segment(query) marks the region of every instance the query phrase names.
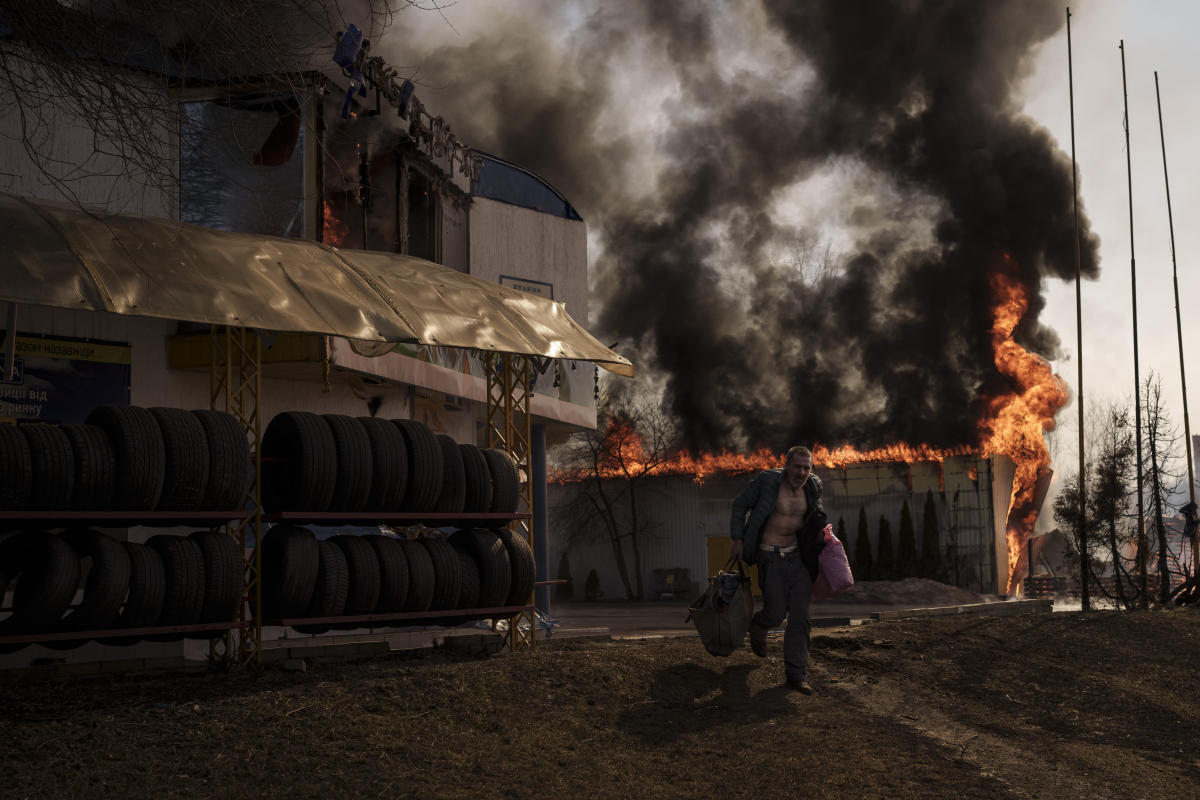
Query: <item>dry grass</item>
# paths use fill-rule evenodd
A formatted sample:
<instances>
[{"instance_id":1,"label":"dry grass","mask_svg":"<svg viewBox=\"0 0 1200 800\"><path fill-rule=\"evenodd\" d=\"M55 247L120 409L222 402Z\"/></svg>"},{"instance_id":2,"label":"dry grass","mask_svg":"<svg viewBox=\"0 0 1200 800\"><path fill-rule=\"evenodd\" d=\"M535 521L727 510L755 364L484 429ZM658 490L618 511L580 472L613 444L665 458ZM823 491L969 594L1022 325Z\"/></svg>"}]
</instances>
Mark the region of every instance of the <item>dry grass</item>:
<instances>
[{"instance_id":1,"label":"dry grass","mask_svg":"<svg viewBox=\"0 0 1200 800\"><path fill-rule=\"evenodd\" d=\"M1191 668L1200 658L1200 617L1191 611L1126 614L1063 614L1002 618L957 618L878 624L814 637L813 680L818 693L809 698L783 691L778 641L765 662L745 650L726 660L709 657L694 638L543 646L531 652L476 659L427 654L311 664L307 675L273 670L216 675L176 675L0 684L0 797L271 797L275 796L681 798L706 797L1111 797L1192 795L1200 782Z\"/></svg>"}]
</instances>

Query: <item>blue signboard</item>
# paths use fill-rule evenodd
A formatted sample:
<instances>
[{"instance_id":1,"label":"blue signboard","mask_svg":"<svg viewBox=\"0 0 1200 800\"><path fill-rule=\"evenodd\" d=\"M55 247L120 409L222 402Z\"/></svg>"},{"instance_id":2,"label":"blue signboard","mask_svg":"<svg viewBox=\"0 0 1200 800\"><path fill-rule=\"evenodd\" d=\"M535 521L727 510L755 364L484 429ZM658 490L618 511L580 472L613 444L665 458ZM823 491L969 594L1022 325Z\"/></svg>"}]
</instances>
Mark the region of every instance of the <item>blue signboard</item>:
<instances>
[{"instance_id":1,"label":"blue signboard","mask_svg":"<svg viewBox=\"0 0 1200 800\"><path fill-rule=\"evenodd\" d=\"M16 369L12 380L5 374L0 381L0 422L35 421L58 423L82 423L97 406L109 404L130 404L131 348L129 344L19 333L16 338ZM3 337L0 335L0 365L3 364Z\"/></svg>"}]
</instances>

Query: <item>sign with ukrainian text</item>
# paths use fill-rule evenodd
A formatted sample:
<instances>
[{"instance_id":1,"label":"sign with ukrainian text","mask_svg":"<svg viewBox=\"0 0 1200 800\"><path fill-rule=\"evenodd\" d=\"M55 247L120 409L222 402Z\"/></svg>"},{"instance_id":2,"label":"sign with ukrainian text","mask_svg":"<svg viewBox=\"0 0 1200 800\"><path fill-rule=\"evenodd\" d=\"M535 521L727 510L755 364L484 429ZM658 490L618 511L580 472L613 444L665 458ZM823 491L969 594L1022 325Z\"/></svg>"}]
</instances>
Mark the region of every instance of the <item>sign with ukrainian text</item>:
<instances>
[{"instance_id":1,"label":"sign with ukrainian text","mask_svg":"<svg viewBox=\"0 0 1200 800\"><path fill-rule=\"evenodd\" d=\"M546 282L529 279L515 277L502 274L499 278L499 284L507 287L553 300L553 284Z\"/></svg>"},{"instance_id":2,"label":"sign with ukrainian text","mask_svg":"<svg viewBox=\"0 0 1200 800\"><path fill-rule=\"evenodd\" d=\"M60 423L81 423L98 406L109 404L126 404L130 403L131 348L128 344L20 333L16 338L16 371L10 382L6 373L0 379L0 421L27 420ZM3 355L3 340L0 336L0 355Z\"/></svg>"}]
</instances>

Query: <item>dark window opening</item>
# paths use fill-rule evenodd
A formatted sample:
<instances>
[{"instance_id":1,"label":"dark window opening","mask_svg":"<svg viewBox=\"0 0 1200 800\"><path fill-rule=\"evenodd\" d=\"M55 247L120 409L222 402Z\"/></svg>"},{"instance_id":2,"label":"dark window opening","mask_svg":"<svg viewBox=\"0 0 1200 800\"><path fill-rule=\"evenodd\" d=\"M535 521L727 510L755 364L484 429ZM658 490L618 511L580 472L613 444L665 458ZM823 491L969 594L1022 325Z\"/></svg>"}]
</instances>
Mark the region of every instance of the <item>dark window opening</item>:
<instances>
[{"instance_id":1,"label":"dark window opening","mask_svg":"<svg viewBox=\"0 0 1200 800\"><path fill-rule=\"evenodd\" d=\"M408 254L431 261L438 261L438 237L437 227L439 198L429 178L416 169L410 169L408 175L407 232Z\"/></svg>"}]
</instances>

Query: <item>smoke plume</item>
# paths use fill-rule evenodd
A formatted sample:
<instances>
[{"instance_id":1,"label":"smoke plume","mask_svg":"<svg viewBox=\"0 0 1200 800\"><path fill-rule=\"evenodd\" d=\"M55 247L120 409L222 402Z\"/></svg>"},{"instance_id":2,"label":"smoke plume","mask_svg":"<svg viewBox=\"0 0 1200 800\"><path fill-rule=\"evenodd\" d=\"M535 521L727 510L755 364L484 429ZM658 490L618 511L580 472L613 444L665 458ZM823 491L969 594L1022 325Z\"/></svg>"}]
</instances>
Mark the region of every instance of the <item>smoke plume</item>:
<instances>
[{"instance_id":1,"label":"smoke plume","mask_svg":"<svg viewBox=\"0 0 1200 800\"><path fill-rule=\"evenodd\" d=\"M498 10L478 36L463 34L402 60L419 66L423 96L473 145L526 166L556 185L581 210L598 245L593 276L594 329L640 366L640 391L658 391L694 449L784 447L796 442L880 446L900 440L943 446L974 444L985 400L1012 388L992 363L990 274L1010 263L1031 301L1016 338L1027 348L1053 359L1059 338L1038 321L1044 280L1075 276L1070 160L1046 131L1019 113L1017 93L1035 48L1064 24L1062 8L1036 0L985 3L749 0L696 4L609 0L573 17L556 3L533 3L523 13ZM1085 277L1098 274L1098 241L1081 215L1081 264Z\"/></svg>"}]
</instances>

